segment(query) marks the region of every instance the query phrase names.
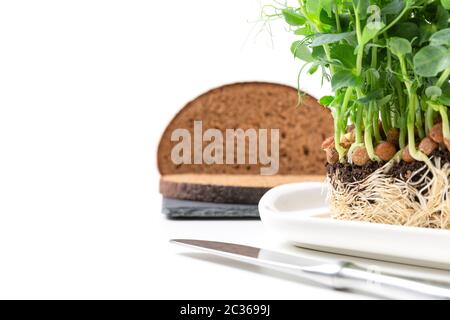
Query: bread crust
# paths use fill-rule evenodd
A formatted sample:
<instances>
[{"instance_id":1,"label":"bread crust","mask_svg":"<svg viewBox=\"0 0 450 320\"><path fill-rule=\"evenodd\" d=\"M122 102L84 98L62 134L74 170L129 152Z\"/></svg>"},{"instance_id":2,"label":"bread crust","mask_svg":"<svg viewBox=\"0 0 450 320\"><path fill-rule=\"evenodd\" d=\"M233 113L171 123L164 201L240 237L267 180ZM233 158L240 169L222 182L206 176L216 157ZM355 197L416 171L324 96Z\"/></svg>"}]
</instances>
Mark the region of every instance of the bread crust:
<instances>
[{"instance_id":1,"label":"bread crust","mask_svg":"<svg viewBox=\"0 0 450 320\"><path fill-rule=\"evenodd\" d=\"M164 197L174 199L196 201L218 203L257 204L264 193L273 187L278 185L287 183L311 181L320 182L324 181L324 177L320 175L298 176L291 176L287 175L266 177L262 178L261 176L238 175L231 181L233 184L226 182L224 175L199 175L194 179L194 174L182 174L178 175L167 175L160 178L160 192Z\"/></svg>"},{"instance_id":2,"label":"bread crust","mask_svg":"<svg viewBox=\"0 0 450 320\"><path fill-rule=\"evenodd\" d=\"M251 187L225 186L204 184L180 183L160 179L160 192L164 197L185 200L219 203L259 204L258 203L260 199L270 188L264 187Z\"/></svg>"}]
</instances>

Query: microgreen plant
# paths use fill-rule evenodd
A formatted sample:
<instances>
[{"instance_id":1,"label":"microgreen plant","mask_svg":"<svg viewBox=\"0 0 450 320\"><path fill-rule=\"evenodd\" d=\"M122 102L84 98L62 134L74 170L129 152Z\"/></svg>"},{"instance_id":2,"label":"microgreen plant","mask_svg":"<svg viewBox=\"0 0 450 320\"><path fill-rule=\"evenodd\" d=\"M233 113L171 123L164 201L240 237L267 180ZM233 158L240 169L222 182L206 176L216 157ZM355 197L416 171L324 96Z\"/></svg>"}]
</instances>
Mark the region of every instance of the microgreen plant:
<instances>
[{"instance_id":1,"label":"microgreen plant","mask_svg":"<svg viewBox=\"0 0 450 320\"><path fill-rule=\"evenodd\" d=\"M299 0L294 7L277 2L271 7L276 9L270 17L283 17L293 34L299 38L290 46L294 57L306 62L302 72L316 73L319 69L325 79L330 79L334 95L322 97L320 102L333 110L334 122L334 144L342 162L356 147L364 147L371 161L380 161L374 147L389 135L390 130L396 131L396 145L401 149L407 147L410 155L416 160L427 161L427 156L417 148L417 143L426 137L436 122L442 122L443 137L450 142L450 128L447 109L450 104L450 87L448 80L450 73L450 34L449 21L450 0ZM350 147L345 149L341 142L348 129L349 122L354 126L354 138Z\"/></svg>"}]
</instances>

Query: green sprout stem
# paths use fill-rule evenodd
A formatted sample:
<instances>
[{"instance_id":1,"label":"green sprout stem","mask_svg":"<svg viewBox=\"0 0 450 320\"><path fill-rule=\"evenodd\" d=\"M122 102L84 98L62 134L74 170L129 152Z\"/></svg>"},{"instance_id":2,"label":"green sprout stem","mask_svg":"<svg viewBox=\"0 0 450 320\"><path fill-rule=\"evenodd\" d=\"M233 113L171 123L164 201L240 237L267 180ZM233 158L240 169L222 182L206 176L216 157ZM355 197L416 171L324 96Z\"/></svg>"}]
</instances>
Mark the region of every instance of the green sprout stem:
<instances>
[{"instance_id":1,"label":"green sprout stem","mask_svg":"<svg viewBox=\"0 0 450 320\"><path fill-rule=\"evenodd\" d=\"M323 45L323 48L325 53L328 60L329 61L331 61L331 53L328 45L324 44L326 45ZM335 73L335 69L333 65L331 64L330 63L329 67L331 75L333 75Z\"/></svg>"},{"instance_id":2,"label":"green sprout stem","mask_svg":"<svg viewBox=\"0 0 450 320\"><path fill-rule=\"evenodd\" d=\"M400 149L403 149L406 145L406 137L407 131L405 123L405 119L403 116L400 120L400 128L399 141L399 145Z\"/></svg>"},{"instance_id":3,"label":"green sprout stem","mask_svg":"<svg viewBox=\"0 0 450 320\"><path fill-rule=\"evenodd\" d=\"M340 16L339 8L340 7L336 6L335 15L336 28L338 33L341 33L342 31L340 20L339 14Z\"/></svg>"},{"instance_id":4,"label":"green sprout stem","mask_svg":"<svg viewBox=\"0 0 450 320\"><path fill-rule=\"evenodd\" d=\"M377 47L373 45L371 53L372 54L371 59L371 68L374 68L374 70L377 66ZM375 44L378 40L378 38L376 35L374 38L374 42Z\"/></svg>"},{"instance_id":5,"label":"green sprout stem","mask_svg":"<svg viewBox=\"0 0 450 320\"><path fill-rule=\"evenodd\" d=\"M402 75L404 79L408 94L408 107L407 122L408 142L408 146L410 154L413 158L419 161L427 161L428 159L425 154L416 149L415 134L415 124L416 110L418 102L417 96L413 92L410 80L408 74L407 70L404 56L399 56L399 58Z\"/></svg>"},{"instance_id":6,"label":"green sprout stem","mask_svg":"<svg viewBox=\"0 0 450 320\"><path fill-rule=\"evenodd\" d=\"M416 148L415 141L415 117L417 102L417 97L414 93L410 97L408 108L407 128L408 132L408 146L410 155L416 160L421 161L428 162L427 156Z\"/></svg>"},{"instance_id":7,"label":"green sprout stem","mask_svg":"<svg viewBox=\"0 0 450 320\"><path fill-rule=\"evenodd\" d=\"M373 124L371 120L373 117L373 104L370 104L370 105L367 112L364 123L364 142L369 158L373 161L380 161L380 160L375 154L373 146L372 138L372 134ZM378 126L378 123L375 125Z\"/></svg>"},{"instance_id":8,"label":"green sprout stem","mask_svg":"<svg viewBox=\"0 0 450 320\"><path fill-rule=\"evenodd\" d=\"M356 33L358 44L361 44L362 34L361 30L361 26L359 14L359 6L361 2L359 1L358 0L358 4L356 7L354 3L353 6L353 7L355 18Z\"/></svg>"},{"instance_id":9,"label":"green sprout stem","mask_svg":"<svg viewBox=\"0 0 450 320\"><path fill-rule=\"evenodd\" d=\"M418 106L416 109L416 126L418 133L420 139L423 139L425 136L424 127L423 129L422 114L420 109L420 105L418 102Z\"/></svg>"},{"instance_id":10,"label":"green sprout stem","mask_svg":"<svg viewBox=\"0 0 450 320\"><path fill-rule=\"evenodd\" d=\"M432 107L430 106L428 106L426 111L425 118L425 128L427 135L432 127L433 127L434 123L434 111Z\"/></svg>"},{"instance_id":11,"label":"green sprout stem","mask_svg":"<svg viewBox=\"0 0 450 320\"><path fill-rule=\"evenodd\" d=\"M356 33L358 45L356 68L356 72L358 76L360 76L362 71L362 63L364 52L364 45L362 45L362 37L361 24L359 14L359 8L360 2L358 2L358 7L355 7L355 5L353 5L355 17L355 21Z\"/></svg>"},{"instance_id":12,"label":"green sprout stem","mask_svg":"<svg viewBox=\"0 0 450 320\"><path fill-rule=\"evenodd\" d=\"M385 106L382 106L381 109L381 115L383 130L386 134L391 128L391 123L390 118L389 111L388 109L387 111Z\"/></svg>"},{"instance_id":13,"label":"green sprout stem","mask_svg":"<svg viewBox=\"0 0 450 320\"><path fill-rule=\"evenodd\" d=\"M391 70L392 66L392 58L391 53L389 49L386 49L387 65L387 69L390 70ZM388 38L387 33L383 33L383 35L385 39L386 43L388 40Z\"/></svg>"},{"instance_id":14,"label":"green sprout stem","mask_svg":"<svg viewBox=\"0 0 450 320\"><path fill-rule=\"evenodd\" d=\"M364 52L364 46L359 46L358 49L357 53L357 57L356 72L358 76L360 76L362 71L362 64Z\"/></svg>"},{"instance_id":15,"label":"green sprout stem","mask_svg":"<svg viewBox=\"0 0 450 320\"><path fill-rule=\"evenodd\" d=\"M412 95L412 90L410 81L407 70L404 56L399 56L400 65L403 78L404 82L405 80L405 84L409 97L413 96Z\"/></svg>"},{"instance_id":16,"label":"green sprout stem","mask_svg":"<svg viewBox=\"0 0 450 320\"><path fill-rule=\"evenodd\" d=\"M411 7L409 0L405 5L405 6L398 16L388 25L382 29L379 33L385 33L396 24L399 20L403 18L403 17Z\"/></svg>"},{"instance_id":17,"label":"green sprout stem","mask_svg":"<svg viewBox=\"0 0 450 320\"><path fill-rule=\"evenodd\" d=\"M334 116L334 132L335 148L339 155L339 159L342 159L346 152L346 149L344 148L340 145L340 141L342 133L340 127L341 127L339 122L340 116L339 112L341 111L337 109L336 112L336 114Z\"/></svg>"},{"instance_id":18,"label":"green sprout stem","mask_svg":"<svg viewBox=\"0 0 450 320\"><path fill-rule=\"evenodd\" d=\"M363 143L362 126L363 111L363 107L360 105L359 104L357 111L357 116L354 131L355 129L355 144L359 144Z\"/></svg>"},{"instance_id":19,"label":"green sprout stem","mask_svg":"<svg viewBox=\"0 0 450 320\"><path fill-rule=\"evenodd\" d=\"M436 86L441 87L448 78L450 75L450 68L448 68L444 70L436 83Z\"/></svg>"},{"instance_id":20,"label":"green sprout stem","mask_svg":"<svg viewBox=\"0 0 450 320\"><path fill-rule=\"evenodd\" d=\"M372 110L372 114L370 118L372 119L372 125L374 137L377 144L382 140L379 128L379 114L378 109L375 108L375 102L372 102L371 105ZM376 69L377 65L377 47L373 45L371 53L371 68ZM378 37L374 37L374 42L378 41ZM374 90L374 83L370 83L371 86Z\"/></svg>"},{"instance_id":21,"label":"green sprout stem","mask_svg":"<svg viewBox=\"0 0 450 320\"><path fill-rule=\"evenodd\" d=\"M374 137L377 144L378 144L382 139L379 128L379 121L378 112L374 112L374 114L372 118L373 127Z\"/></svg>"},{"instance_id":22,"label":"green sprout stem","mask_svg":"<svg viewBox=\"0 0 450 320\"><path fill-rule=\"evenodd\" d=\"M439 105L438 108L442 119L443 133L445 139L450 139L450 135L449 122L447 113L447 109L444 105ZM441 87L447 80L450 75L450 68L448 68L444 70L439 78L436 83L436 86ZM430 129L433 125L434 111L432 107L429 105L427 110L427 114L428 126Z\"/></svg>"},{"instance_id":23,"label":"green sprout stem","mask_svg":"<svg viewBox=\"0 0 450 320\"><path fill-rule=\"evenodd\" d=\"M363 123L363 112L364 106L360 104L360 105L357 106L357 111L355 127L354 129L355 133L355 144L359 144L363 143L362 127ZM362 92L360 88L356 89L358 99L359 98L363 96Z\"/></svg>"},{"instance_id":24,"label":"green sprout stem","mask_svg":"<svg viewBox=\"0 0 450 320\"><path fill-rule=\"evenodd\" d=\"M355 20L356 32L358 44L358 48L356 62L356 72L357 76L360 76L362 71L362 64L364 52L364 46L360 44L362 44L361 26L359 17L358 8L354 6ZM359 145L363 143L362 127L363 121L363 106L358 104L356 114L356 121L354 130L355 132L355 141L353 145ZM361 88L356 88L356 93L358 98L361 98L363 95Z\"/></svg>"},{"instance_id":25,"label":"green sprout stem","mask_svg":"<svg viewBox=\"0 0 450 320\"><path fill-rule=\"evenodd\" d=\"M398 128L398 120L396 116L395 112L392 111L394 110L388 110L389 116L390 116L389 118L391 126L391 127L396 128Z\"/></svg>"},{"instance_id":26,"label":"green sprout stem","mask_svg":"<svg viewBox=\"0 0 450 320\"><path fill-rule=\"evenodd\" d=\"M343 102L340 108L337 109L337 113L334 122L335 147L339 155L339 158L342 159L346 152L345 148L344 148L340 145L340 141L342 133L341 124L340 126L341 114L345 115L348 105L349 102L353 92L353 90L350 86L346 90L344 97Z\"/></svg>"},{"instance_id":27,"label":"green sprout stem","mask_svg":"<svg viewBox=\"0 0 450 320\"><path fill-rule=\"evenodd\" d=\"M450 140L450 127L448 118L447 109L445 106L441 105L438 106L438 107L442 120L443 133L444 139Z\"/></svg>"}]
</instances>

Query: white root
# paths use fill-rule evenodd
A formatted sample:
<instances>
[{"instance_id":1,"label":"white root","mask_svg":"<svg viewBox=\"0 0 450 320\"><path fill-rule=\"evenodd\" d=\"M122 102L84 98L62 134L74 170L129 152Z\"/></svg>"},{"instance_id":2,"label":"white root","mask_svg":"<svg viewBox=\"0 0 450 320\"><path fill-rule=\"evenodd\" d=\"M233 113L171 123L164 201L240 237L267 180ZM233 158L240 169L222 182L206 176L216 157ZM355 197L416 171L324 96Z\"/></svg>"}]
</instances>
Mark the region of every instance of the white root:
<instances>
[{"instance_id":1,"label":"white root","mask_svg":"<svg viewBox=\"0 0 450 320\"><path fill-rule=\"evenodd\" d=\"M450 229L450 187L449 183L450 171L450 164L441 165L440 158L434 158L408 177L395 178L388 173L395 163L393 159L361 181L349 183L344 183L339 179L340 171L336 170L335 175L327 178L329 187L328 198L334 218L346 220L354 220L419 227Z\"/></svg>"}]
</instances>

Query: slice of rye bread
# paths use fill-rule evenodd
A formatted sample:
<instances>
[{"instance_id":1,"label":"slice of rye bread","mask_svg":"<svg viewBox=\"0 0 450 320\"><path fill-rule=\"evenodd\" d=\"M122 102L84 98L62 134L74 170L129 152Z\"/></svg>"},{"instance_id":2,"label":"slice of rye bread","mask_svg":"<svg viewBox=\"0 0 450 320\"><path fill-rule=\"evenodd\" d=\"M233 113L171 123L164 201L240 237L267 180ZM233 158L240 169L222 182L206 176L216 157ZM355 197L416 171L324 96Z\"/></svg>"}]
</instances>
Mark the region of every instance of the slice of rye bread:
<instances>
[{"instance_id":1,"label":"slice of rye bread","mask_svg":"<svg viewBox=\"0 0 450 320\"><path fill-rule=\"evenodd\" d=\"M290 182L320 180L325 178L325 154L320 148L322 141L333 133L333 121L330 111L319 104L316 99L308 95L302 95L300 102L297 89L288 86L272 83L251 82L226 85L209 91L190 102L175 116L162 135L158 149L158 168L161 174L160 191L165 198L221 203L233 203L256 204L264 193L273 186ZM181 128L187 129L194 137L193 128L195 120L202 120L203 131L212 128L220 130L225 138L225 129L269 129L279 129L279 170L276 176L260 176L260 168L268 165L254 164L185 164L177 165L171 161L171 150L179 141L171 141L172 131ZM209 143L204 141L203 148ZM248 147L245 158L248 159Z\"/></svg>"},{"instance_id":2,"label":"slice of rye bread","mask_svg":"<svg viewBox=\"0 0 450 320\"><path fill-rule=\"evenodd\" d=\"M324 181L323 175L280 175L270 176L248 175L232 175L220 174L216 175L210 174L175 174L161 177L160 182L160 192L167 198L216 203L257 204L264 193L273 187L283 184L296 182L315 181Z\"/></svg>"},{"instance_id":3,"label":"slice of rye bread","mask_svg":"<svg viewBox=\"0 0 450 320\"><path fill-rule=\"evenodd\" d=\"M267 165L255 164L237 164L233 165L219 164L204 165L192 164L176 164L171 161L171 150L179 141L170 141L173 130L181 128L188 129L193 137L194 120L201 120L203 125L203 131L211 128L218 129L225 135L225 129L279 129L280 141L279 153L280 157L278 174L284 175L289 174L299 175L308 174L325 174L326 157L320 147L324 139L333 134L333 120L330 111L318 103L316 99L306 94L302 96L300 105L298 92L295 88L284 85L269 83L252 82L227 85L209 91L190 102L175 116L164 132L160 141L157 158L158 168L161 175L189 173L228 174L260 174L260 168ZM204 147L210 142L204 142ZM248 159L248 149L245 157Z\"/></svg>"}]
</instances>

